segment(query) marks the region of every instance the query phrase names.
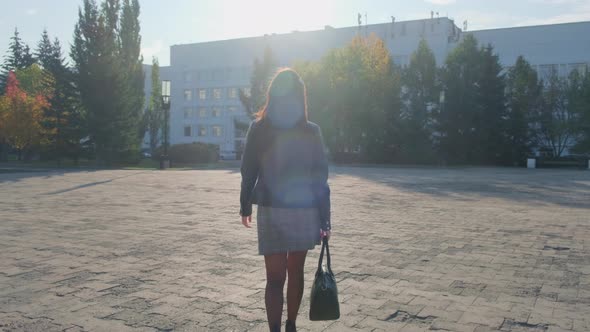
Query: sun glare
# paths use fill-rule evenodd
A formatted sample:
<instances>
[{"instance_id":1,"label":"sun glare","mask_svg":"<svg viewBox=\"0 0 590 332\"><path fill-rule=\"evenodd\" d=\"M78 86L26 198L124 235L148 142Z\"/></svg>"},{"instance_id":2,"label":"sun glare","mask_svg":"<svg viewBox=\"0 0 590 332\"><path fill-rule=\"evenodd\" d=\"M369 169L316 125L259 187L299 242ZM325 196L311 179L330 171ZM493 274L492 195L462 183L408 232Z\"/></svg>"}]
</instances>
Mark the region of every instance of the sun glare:
<instances>
[{"instance_id":1,"label":"sun glare","mask_svg":"<svg viewBox=\"0 0 590 332\"><path fill-rule=\"evenodd\" d=\"M334 21L335 5L334 1L316 1L310 0L288 1L257 0L246 2L242 1L238 2L232 2L231 6L231 10L224 14L223 36L237 36L241 37L277 33L285 33L297 30L303 31L320 29Z\"/></svg>"}]
</instances>

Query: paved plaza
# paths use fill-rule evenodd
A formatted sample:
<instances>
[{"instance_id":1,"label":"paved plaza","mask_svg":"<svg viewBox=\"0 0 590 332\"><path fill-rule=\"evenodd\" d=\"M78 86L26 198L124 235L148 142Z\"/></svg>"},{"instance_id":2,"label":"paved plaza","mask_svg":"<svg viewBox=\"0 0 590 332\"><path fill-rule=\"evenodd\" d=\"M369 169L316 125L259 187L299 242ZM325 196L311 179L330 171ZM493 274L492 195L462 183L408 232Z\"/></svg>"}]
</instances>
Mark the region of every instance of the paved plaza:
<instances>
[{"instance_id":1,"label":"paved plaza","mask_svg":"<svg viewBox=\"0 0 590 332\"><path fill-rule=\"evenodd\" d=\"M306 288L298 323L301 331L571 331L590 331L590 170L537 170L490 168L335 168L331 170L333 218L332 265L338 281L342 318L334 322L311 322L307 319L309 292L320 248L310 253L306 265ZM238 218L239 172L231 170L136 170L6 173L0 175L0 331L266 331L264 304L265 274L263 260L257 253L256 228L245 229Z\"/></svg>"}]
</instances>

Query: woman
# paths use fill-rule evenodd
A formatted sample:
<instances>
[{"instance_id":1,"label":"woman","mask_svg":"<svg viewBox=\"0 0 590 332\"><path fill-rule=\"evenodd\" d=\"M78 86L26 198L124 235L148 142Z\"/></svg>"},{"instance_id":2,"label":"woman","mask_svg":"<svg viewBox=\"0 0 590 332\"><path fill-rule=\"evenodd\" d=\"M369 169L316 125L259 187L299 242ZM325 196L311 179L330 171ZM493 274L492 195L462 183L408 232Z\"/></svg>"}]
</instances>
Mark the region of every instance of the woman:
<instances>
[{"instance_id":1,"label":"woman","mask_svg":"<svg viewBox=\"0 0 590 332\"><path fill-rule=\"evenodd\" d=\"M251 227L252 204L257 204L258 238L259 255L264 255L267 279L265 294L265 301L269 326L272 332L281 330L283 303L283 287L288 274L286 332L296 331L296 320L304 289L304 265L307 251L320 244L321 238L330 236L330 191L327 183L328 169L320 127L307 120L306 89L301 77L293 69L283 69L276 74L268 88L266 105L258 114L248 131L241 169L242 179L240 196L242 223L247 228Z\"/></svg>"}]
</instances>

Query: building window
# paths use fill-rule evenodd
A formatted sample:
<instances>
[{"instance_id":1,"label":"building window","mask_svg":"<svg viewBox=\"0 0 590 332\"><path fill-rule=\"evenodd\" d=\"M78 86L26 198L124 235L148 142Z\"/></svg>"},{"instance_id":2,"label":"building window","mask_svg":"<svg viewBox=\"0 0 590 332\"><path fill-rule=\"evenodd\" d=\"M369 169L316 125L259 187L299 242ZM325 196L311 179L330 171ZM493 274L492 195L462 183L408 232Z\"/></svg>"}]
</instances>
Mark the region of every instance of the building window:
<instances>
[{"instance_id":1,"label":"building window","mask_svg":"<svg viewBox=\"0 0 590 332\"><path fill-rule=\"evenodd\" d=\"M229 88L228 95L229 98L232 99L236 99L238 96L238 89L236 88Z\"/></svg>"},{"instance_id":2,"label":"building window","mask_svg":"<svg viewBox=\"0 0 590 332\"><path fill-rule=\"evenodd\" d=\"M210 81L212 77L211 74L211 72L207 70L202 70L204 71L200 71L198 75L199 75L199 80L204 81Z\"/></svg>"},{"instance_id":3,"label":"building window","mask_svg":"<svg viewBox=\"0 0 590 332\"><path fill-rule=\"evenodd\" d=\"M252 75L250 75L251 69L248 67L242 67L241 71L241 75L242 79L246 79Z\"/></svg>"},{"instance_id":4,"label":"building window","mask_svg":"<svg viewBox=\"0 0 590 332\"><path fill-rule=\"evenodd\" d=\"M574 63L576 64L571 64L569 65L571 73L572 72L577 70L580 75L584 75L586 72L587 67L586 63Z\"/></svg>"},{"instance_id":5,"label":"building window","mask_svg":"<svg viewBox=\"0 0 590 332\"><path fill-rule=\"evenodd\" d=\"M207 136L207 128L204 126L199 126L198 132L198 136L204 137L202 136Z\"/></svg>"},{"instance_id":6,"label":"building window","mask_svg":"<svg viewBox=\"0 0 590 332\"><path fill-rule=\"evenodd\" d=\"M207 116L207 109L208 108L203 107L199 108L199 117L202 118L206 118Z\"/></svg>"},{"instance_id":7,"label":"building window","mask_svg":"<svg viewBox=\"0 0 590 332\"><path fill-rule=\"evenodd\" d=\"M214 70L213 75L214 77L212 78L216 81L220 81L224 79L224 70L220 69L216 70Z\"/></svg>"},{"instance_id":8,"label":"building window","mask_svg":"<svg viewBox=\"0 0 590 332\"><path fill-rule=\"evenodd\" d=\"M191 137L192 135L192 133L191 126L185 126L184 129L184 136L187 137Z\"/></svg>"},{"instance_id":9,"label":"building window","mask_svg":"<svg viewBox=\"0 0 590 332\"><path fill-rule=\"evenodd\" d=\"M236 128L235 131L235 137L238 138L245 138L247 133L247 131L245 130Z\"/></svg>"},{"instance_id":10,"label":"building window","mask_svg":"<svg viewBox=\"0 0 590 332\"><path fill-rule=\"evenodd\" d=\"M213 98L216 99L221 99L222 95L222 89L220 88L217 88L213 89Z\"/></svg>"},{"instance_id":11,"label":"building window","mask_svg":"<svg viewBox=\"0 0 590 332\"><path fill-rule=\"evenodd\" d=\"M540 65L539 68L539 74L540 78L544 80L548 80L550 78L554 75L558 75L558 65L554 64L549 64L551 65Z\"/></svg>"},{"instance_id":12,"label":"building window","mask_svg":"<svg viewBox=\"0 0 590 332\"><path fill-rule=\"evenodd\" d=\"M187 107L187 108L184 109L184 119L190 119L192 115L192 109Z\"/></svg>"},{"instance_id":13,"label":"building window","mask_svg":"<svg viewBox=\"0 0 590 332\"><path fill-rule=\"evenodd\" d=\"M188 89L185 89L184 92L184 100L187 101L191 101L192 99L192 90Z\"/></svg>"},{"instance_id":14,"label":"building window","mask_svg":"<svg viewBox=\"0 0 590 332\"><path fill-rule=\"evenodd\" d=\"M238 109L236 106L229 106L228 108L227 106L228 113L233 114L237 113Z\"/></svg>"},{"instance_id":15,"label":"building window","mask_svg":"<svg viewBox=\"0 0 590 332\"><path fill-rule=\"evenodd\" d=\"M250 97L251 95L251 91L250 87L244 87L246 88L242 88L242 90L245 96Z\"/></svg>"},{"instance_id":16,"label":"building window","mask_svg":"<svg viewBox=\"0 0 590 332\"><path fill-rule=\"evenodd\" d=\"M566 64L560 64L559 67L559 75L562 76L567 76L569 73Z\"/></svg>"},{"instance_id":17,"label":"building window","mask_svg":"<svg viewBox=\"0 0 590 332\"><path fill-rule=\"evenodd\" d=\"M213 136L217 137L221 137L222 135L222 127L220 126L213 126L212 129Z\"/></svg>"},{"instance_id":18,"label":"building window","mask_svg":"<svg viewBox=\"0 0 590 332\"><path fill-rule=\"evenodd\" d=\"M187 82L191 82L192 80L192 73L190 72L184 72L184 81Z\"/></svg>"},{"instance_id":19,"label":"building window","mask_svg":"<svg viewBox=\"0 0 590 332\"><path fill-rule=\"evenodd\" d=\"M221 109L219 108L213 108L212 113L212 117L221 117Z\"/></svg>"},{"instance_id":20,"label":"building window","mask_svg":"<svg viewBox=\"0 0 590 332\"><path fill-rule=\"evenodd\" d=\"M207 97L207 93L206 89L199 89L199 99L201 100L205 100Z\"/></svg>"}]
</instances>

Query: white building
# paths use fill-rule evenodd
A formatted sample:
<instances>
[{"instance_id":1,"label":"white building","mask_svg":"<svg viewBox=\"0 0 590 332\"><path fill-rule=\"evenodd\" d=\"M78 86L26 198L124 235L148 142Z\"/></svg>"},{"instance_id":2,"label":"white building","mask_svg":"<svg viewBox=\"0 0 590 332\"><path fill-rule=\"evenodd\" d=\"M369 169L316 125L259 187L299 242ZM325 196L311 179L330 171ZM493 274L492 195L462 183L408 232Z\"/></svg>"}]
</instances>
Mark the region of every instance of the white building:
<instances>
[{"instance_id":1,"label":"white building","mask_svg":"<svg viewBox=\"0 0 590 332\"><path fill-rule=\"evenodd\" d=\"M356 34L368 35L373 33L382 38L397 64L406 65L423 37L434 52L438 66L442 65L448 53L468 34L472 34L484 45L491 44L500 58L500 62L506 67L514 65L518 56L522 55L545 77L555 68L562 76L575 69L583 70L590 65L590 22L572 23L463 32L448 17L370 25L361 27L333 28L327 25L324 30L283 34L275 34L256 37L170 46L170 66L161 68L161 79L171 81L170 144L205 142L219 145L222 157L233 158L243 141L244 133L234 130L234 119L248 120L238 96L238 89L248 89L254 58L262 58L265 47L269 46L280 66L288 66L297 60L318 60L331 49L346 46ZM146 70L146 96L149 96L151 82L149 70Z\"/></svg>"}]
</instances>

